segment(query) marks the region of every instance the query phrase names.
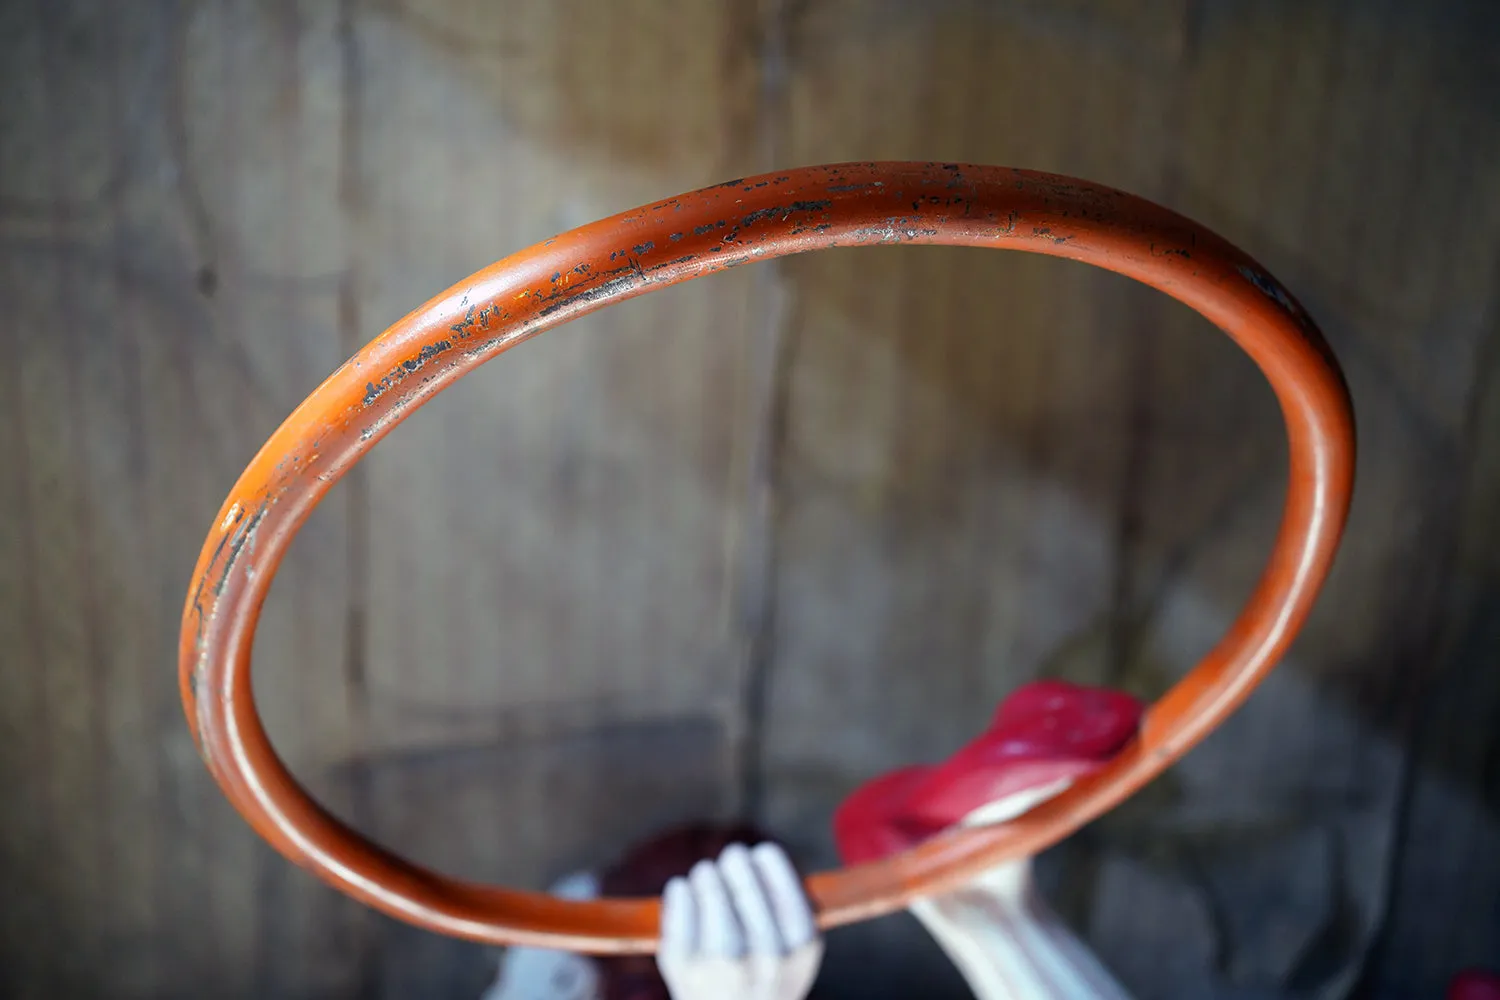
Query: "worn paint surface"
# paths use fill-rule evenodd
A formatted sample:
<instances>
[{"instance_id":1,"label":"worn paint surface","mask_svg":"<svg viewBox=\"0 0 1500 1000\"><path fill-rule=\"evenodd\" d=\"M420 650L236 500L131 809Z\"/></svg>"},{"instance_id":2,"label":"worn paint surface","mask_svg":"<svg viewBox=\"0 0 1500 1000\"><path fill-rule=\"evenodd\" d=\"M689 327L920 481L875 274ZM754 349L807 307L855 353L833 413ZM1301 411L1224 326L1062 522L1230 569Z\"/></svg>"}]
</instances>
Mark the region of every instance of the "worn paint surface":
<instances>
[{"instance_id":1,"label":"worn paint surface","mask_svg":"<svg viewBox=\"0 0 1500 1000\"><path fill-rule=\"evenodd\" d=\"M1300 628L1332 563L1349 504L1354 462L1352 411L1343 379L1311 321L1258 265L1214 234L1159 206L1085 181L1015 169L958 164L859 163L814 167L734 180L581 227L500 261L415 310L337 369L267 442L215 517L187 597L180 654L183 701L205 761L241 814L282 852L347 892L391 914L437 931L494 943L551 946L598 952L650 950L659 920L654 900L572 903L444 879L377 847L318 806L303 792L270 747L250 694L250 652L259 608L284 549L322 495L363 453L421 403L478 364L559 322L631 296L769 256L895 243L929 243L1019 250L1078 260L1124 274L1174 296L1223 329L1262 367L1286 416L1291 463L1285 518L1261 582L1224 639L1146 717L1138 741L1097 773L1010 827L938 838L902 856L809 879L808 887L825 927L896 911L918 896L960 883L1001 861L1038 852L1127 797L1210 733L1270 671Z\"/></svg>"}]
</instances>

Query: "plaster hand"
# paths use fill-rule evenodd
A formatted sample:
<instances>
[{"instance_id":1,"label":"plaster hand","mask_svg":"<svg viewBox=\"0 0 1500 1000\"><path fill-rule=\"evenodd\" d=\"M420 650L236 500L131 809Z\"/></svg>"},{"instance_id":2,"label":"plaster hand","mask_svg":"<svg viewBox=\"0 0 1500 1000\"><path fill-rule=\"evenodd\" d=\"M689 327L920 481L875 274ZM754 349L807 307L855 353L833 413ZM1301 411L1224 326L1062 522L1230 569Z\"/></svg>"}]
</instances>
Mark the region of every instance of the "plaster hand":
<instances>
[{"instance_id":1,"label":"plaster hand","mask_svg":"<svg viewBox=\"0 0 1500 1000\"><path fill-rule=\"evenodd\" d=\"M738 844L727 847L716 862L700 861L686 878L673 878L666 887L662 908L662 937L657 964L674 1000L802 1000L812 988L824 950L799 878L781 847L767 842L750 849Z\"/></svg>"}]
</instances>

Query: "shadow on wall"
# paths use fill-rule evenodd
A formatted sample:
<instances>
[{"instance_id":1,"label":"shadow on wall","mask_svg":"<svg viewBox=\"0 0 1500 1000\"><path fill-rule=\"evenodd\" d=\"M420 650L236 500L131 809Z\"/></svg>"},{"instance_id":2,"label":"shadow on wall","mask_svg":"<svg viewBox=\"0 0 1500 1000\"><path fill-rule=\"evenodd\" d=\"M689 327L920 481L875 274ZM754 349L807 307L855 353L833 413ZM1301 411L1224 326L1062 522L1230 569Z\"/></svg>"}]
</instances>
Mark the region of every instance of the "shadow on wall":
<instances>
[{"instance_id":1,"label":"shadow on wall","mask_svg":"<svg viewBox=\"0 0 1500 1000\"><path fill-rule=\"evenodd\" d=\"M1042 167L1116 183L1194 214L1260 256L1303 297L1345 361L1362 427L1361 476L1347 542L1319 612L1284 669L1228 728L1139 800L1059 853L1060 893L1103 951L1144 995L1266 988L1337 995L1356 977L1383 920L1418 696L1450 614L1448 583L1482 378L1500 188L1474 171L1473 142L1494 149L1493 80L1476 46L1490 15L1247 10L1212 4L1199 16L1122 21L1034 4L983 14L975 4L799 5L786 26L787 79L768 82L788 110L772 145L779 162L926 156ZM938 756L974 730L1003 691L1038 673L1160 694L1223 632L1258 571L1281 509L1284 451L1279 416L1258 372L1203 321L1152 292L1065 264L932 249L823 254L778 266L776 284L787 305L779 383L772 407L775 566L765 750L769 819L827 862L826 810L859 776L908 759ZM1462 764L1439 775L1454 822L1483 841L1498 823L1479 771ZM851 946L845 967L887 982L912 954L875 938L890 926ZM1401 219L1445 220L1395 243L1370 219L1370 204L1398 205ZM622 162L640 162L604 127L572 136ZM1384 73L1400 77L1407 96L1390 101ZM1157 53L1171 69L1144 69L1139 52Z\"/></svg>"},{"instance_id":2,"label":"shadow on wall","mask_svg":"<svg viewBox=\"0 0 1500 1000\"><path fill-rule=\"evenodd\" d=\"M205 3L173 23L162 92L140 102L165 120L127 129L129 156L76 155L8 177L3 210L32 329L56 328L53 286L113 283L135 320L111 327L101 301L81 292L68 329L107 330L147 373L140 508L172 492L184 512L211 511L244 458L324 372L387 321L499 254L648 199L778 165L862 158L939 158L1053 169L1118 185L1191 214L1255 254L1308 304L1346 365L1361 423L1361 470L1349 538L1319 610L1287 664L1236 719L1157 785L1050 856L1055 897L1138 995L1338 995L1374 942L1390 890L1407 752L1442 629L1479 634L1448 617L1455 559L1491 567L1456 534L1490 324L1500 186L1476 167L1498 152L1486 14L1209 4L1115 15L1081 3L878 2L593 4L349 0L347 29L290 3L249 10ZM373 458L371 588L409 602L434 592L404 561L429 553L440 587L488 594L455 568L505 555L536 584L539 619L592 586L588 615L621 617L580 653L573 618L547 618L548 634L522 634L487 595L392 638L375 600L372 679L371 744L350 750L301 716L304 684L335 701L344 679L293 677L266 708L341 806L381 788L368 827L423 860L498 878L507 856L462 819L490 787L488 755L527 754L521 787L548 775L547 747L595 778L608 772L668 813L719 806L720 771L695 772L683 799L651 777L679 728L651 729L639 774L619 747L569 757L564 736L508 745L494 737L509 687L485 688L497 652L527 662L527 683L616 688L634 635L664 662L648 679L685 704L736 694L745 647L765 686L762 817L814 859L832 861L827 821L837 799L878 769L944 754L975 732L1006 690L1041 675L1160 694L1225 630L1269 549L1284 483L1280 420L1258 373L1219 333L1155 293L1068 263L923 247L821 254L668 292L580 324L594 340L561 331L469 380L414 421L453 435L443 452L418 427ZM200 517L160 513L145 539L106 490L79 490L97 531L98 602L122 609L152 564L150 634L137 636L142 663L167 662ZM349 514L337 508L314 517L267 612L267 692L310 651L298 638L340 622L357 579ZM904 916L834 937L829 975L875 997L958 985L933 945ZM514 469L583 478L608 461L614 477L571 515L641 539L618 549L508 549L500 537L556 538L564 515L555 493L515 485ZM153 690L142 737L182 801L154 803L221 823L166 686ZM1494 771L1472 763L1434 755L1447 826L1496 834ZM401 548L435 499L442 507L499 510L446 549ZM745 496L770 491L766 590L743 592ZM633 356L675 352L703 342L701 399ZM578 818L574 798L541 803L524 855L571 867L543 827ZM726 757L719 718L682 737L708 757ZM200 441L189 472L162 442L191 422ZM637 818L630 795L587 833L602 839ZM700 575L670 576L700 547L728 553ZM400 671L438 710L418 720L393 676ZM487 433L526 407L544 414L507 441ZM646 582L604 568L652 550ZM436 467L443 498L397 487ZM389 981L451 959L391 959ZM1452 655L1477 663L1496 649L1486 633ZM1496 705L1494 681L1476 676L1470 705ZM149 193L164 185L181 205L154 217ZM96 214L109 204L126 222L105 240ZM79 194L66 212L31 194ZM336 627L318 654L346 655ZM646 513L615 521L604 500ZM612 600L658 589L660 603ZM635 706L657 689L622 689ZM775 356L768 387L754 366Z\"/></svg>"},{"instance_id":3,"label":"shadow on wall","mask_svg":"<svg viewBox=\"0 0 1500 1000\"><path fill-rule=\"evenodd\" d=\"M1133 985L1147 993L1165 974L1153 955L1189 934L1176 990L1230 987L1336 990L1353 975L1380 922L1396 819L1414 665L1431 653L1451 543L1433 542L1454 519L1471 361L1489 302L1482 271L1440 277L1420 268L1479 201L1492 213L1497 194L1437 137L1474 131L1470 88L1433 49L1391 55L1387 39L1413 29L1457 38L1460 28L1290 11L1120 20L1023 4L1007 15L972 6L810 4L790 9L779 42L745 5L664 8L653 26L631 12L577 2L512 21L479 8L382 2L367 7L357 37L371 60L428 46L468 99L485 101L539 163L565 157L591 192L556 228L621 207L612 193L692 187L756 166L864 157L930 157L1017 163L1115 182L1194 214L1259 255L1308 301L1349 369L1365 443L1350 536L1320 611L1285 669L1227 729L1137 802L1058 854L1062 898ZM826 814L843 790L879 767L940 754L974 731L1006 689L1045 674L1159 695L1219 636L1253 582L1279 516L1285 454L1276 406L1253 367L1203 321L1148 290L1064 263L924 248L824 254L775 267L771 293L784 304L777 383L755 434L771 434L774 566L763 630L768 705L763 742L767 817L827 862ZM850 963L889 983L897 967L934 969L900 921L867 931ZM1237 97L1236 112L1302 165L1290 171L1222 128L1238 80L1274 76L1289 58L1312 65L1307 75ZM1383 108L1410 129L1368 118L1374 70L1359 65L1365 52L1383 52L1422 93L1461 96ZM1366 205L1384 200L1445 224L1394 249L1366 221ZM1401 158L1405 169L1350 178L1336 163L1353 146L1365 159ZM1304 888L1273 900L1250 890L1278 872ZM656 33L665 39L646 60L609 41ZM1029 73L975 88L992 65L1026 62ZM607 402L627 425L644 400L625 393ZM1434 144L1414 161L1402 136L1423 128ZM1412 340L1435 333L1445 348L1414 357ZM1492 232L1474 231L1476 257L1490 250ZM902 65L899 79L869 72L870 65ZM778 45L786 66L767 69L764 54ZM1142 46L1173 68L1148 70Z\"/></svg>"}]
</instances>

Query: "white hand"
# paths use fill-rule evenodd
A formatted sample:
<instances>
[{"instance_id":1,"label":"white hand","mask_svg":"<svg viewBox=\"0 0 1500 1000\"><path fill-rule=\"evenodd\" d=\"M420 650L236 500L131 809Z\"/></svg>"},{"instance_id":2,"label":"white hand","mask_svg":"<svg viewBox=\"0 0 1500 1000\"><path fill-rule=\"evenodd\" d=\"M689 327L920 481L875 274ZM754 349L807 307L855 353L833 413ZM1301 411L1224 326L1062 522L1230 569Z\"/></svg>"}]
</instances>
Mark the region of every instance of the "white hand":
<instances>
[{"instance_id":1,"label":"white hand","mask_svg":"<svg viewBox=\"0 0 1500 1000\"><path fill-rule=\"evenodd\" d=\"M662 940L656 961L674 1000L802 1000L811 989L821 962L823 947L800 882L782 848L766 842L750 850L739 844L728 847L716 862L700 861L686 878L674 878L666 887L663 901Z\"/></svg>"}]
</instances>

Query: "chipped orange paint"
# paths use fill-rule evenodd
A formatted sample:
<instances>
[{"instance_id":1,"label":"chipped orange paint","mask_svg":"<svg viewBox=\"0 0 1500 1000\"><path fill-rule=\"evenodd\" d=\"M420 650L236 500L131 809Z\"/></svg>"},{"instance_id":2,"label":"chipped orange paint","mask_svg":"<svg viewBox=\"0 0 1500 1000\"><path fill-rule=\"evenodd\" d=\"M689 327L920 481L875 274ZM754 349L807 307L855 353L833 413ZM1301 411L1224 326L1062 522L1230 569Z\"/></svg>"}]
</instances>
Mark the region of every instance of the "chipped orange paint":
<instances>
[{"instance_id":1,"label":"chipped orange paint","mask_svg":"<svg viewBox=\"0 0 1500 1000\"><path fill-rule=\"evenodd\" d=\"M1220 643L1148 713L1137 741L1104 769L1025 817L998 828L957 831L878 863L813 875L806 884L825 928L893 911L919 896L955 886L998 863L1042 850L1123 800L1198 742L1240 704L1275 665L1305 620L1331 564L1345 521L1354 468L1353 414L1342 376L1322 337L1294 299L1256 262L1210 231L1161 207L1115 190L1069 178L997 167L914 163L862 163L804 168L732 181L587 225L506 258L461 282L400 320L339 368L298 407L252 460L213 521L187 598L180 643L180 683L186 713L205 762L234 807L280 852L341 890L397 918L438 932L489 943L550 946L596 953L650 952L655 946L659 913L654 899L575 902L450 879L386 852L334 818L304 792L275 755L256 713L251 692L251 649L260 608L286 547L320 498L395 424L471 369L537 333L614 302L743 263L811 250L905 242L1013 249L1073 259L1124 274L1179 299L1222 329L1259 364L1279 400L1288 432L1291 471L1283 521L1267 566L1243 612Z\"/></svg>"}]
</instances>

